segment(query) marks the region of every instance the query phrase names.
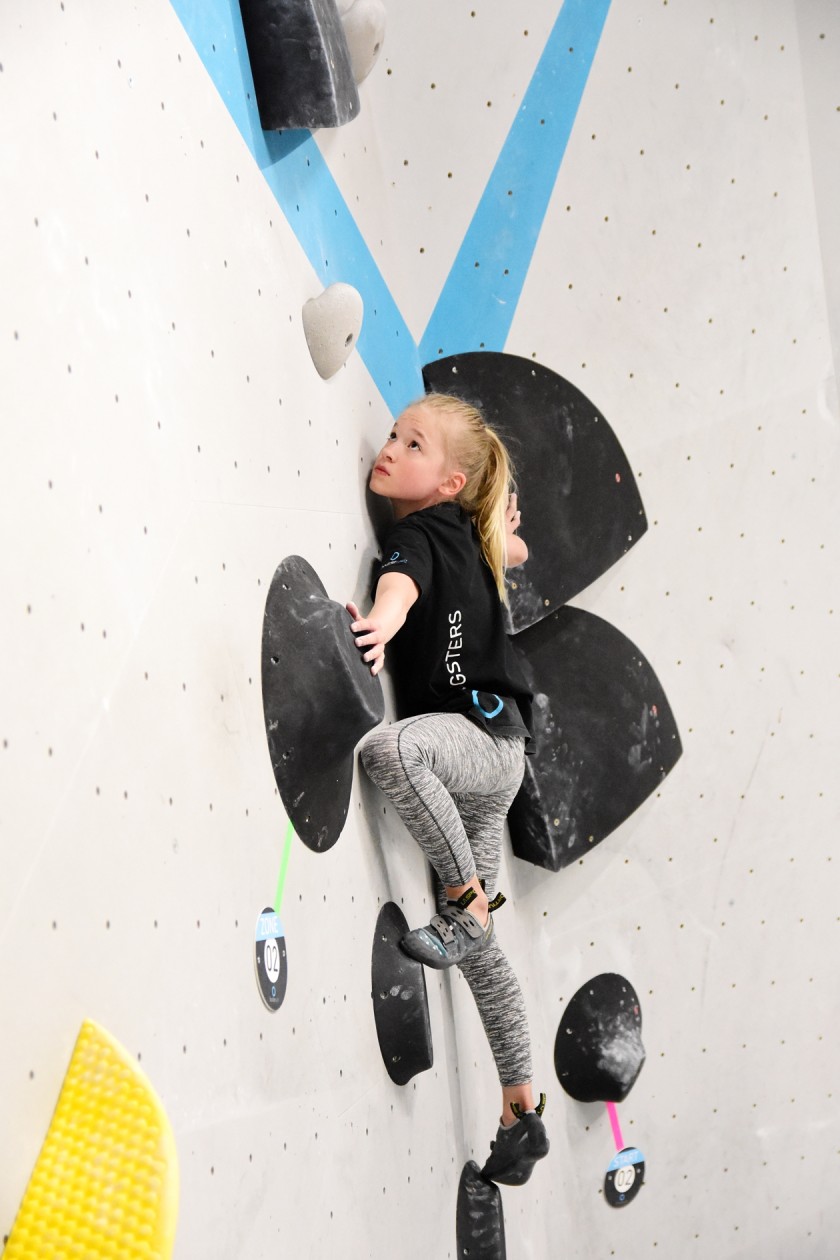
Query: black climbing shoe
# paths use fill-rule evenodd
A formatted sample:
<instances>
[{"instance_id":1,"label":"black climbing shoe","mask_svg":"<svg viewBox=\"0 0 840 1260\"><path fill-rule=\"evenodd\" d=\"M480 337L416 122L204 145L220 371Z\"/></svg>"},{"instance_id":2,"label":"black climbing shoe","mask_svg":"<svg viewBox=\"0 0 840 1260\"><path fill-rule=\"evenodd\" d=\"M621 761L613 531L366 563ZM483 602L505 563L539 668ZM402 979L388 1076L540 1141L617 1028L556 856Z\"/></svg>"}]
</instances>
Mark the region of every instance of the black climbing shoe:
<instances>
[{"instance_id":1,"label":"black climbing shoe","mask_svg":"<svg viewBox=\"0 0 840 1260\"><path fill-rule=\"evenodd\" d=\"M546 1156L550 1147L542 1117L546 1101L546 1095L541 1093L539 1105L534 1111L524 1111L517 1103L511 1103L511 1109L517 1118L516 1122L508 1127L500 1125L495 1140L491 1142L491 1153L482 1171L484 1177L495 1182L512 1186L524 1185L529 1179L535 1163Z\"/></svg>"},{"instance_id":2,"label":"black climbing shoe","mask_svg":"<svg viewBox=\"0 0 840 1260\"><path fill-rule=\"evenodd\" d=\"M401 947L409 956L431 968L442 970L460 963L465 958L483 947L493 934L492 916L488 917L487 925L483 927L467 908L477 897L475 890L469 887L456 901L448 901L446 908L439 914L433 916L429 925L410 932L400 940Z\"/></svg>"}]
</instances>

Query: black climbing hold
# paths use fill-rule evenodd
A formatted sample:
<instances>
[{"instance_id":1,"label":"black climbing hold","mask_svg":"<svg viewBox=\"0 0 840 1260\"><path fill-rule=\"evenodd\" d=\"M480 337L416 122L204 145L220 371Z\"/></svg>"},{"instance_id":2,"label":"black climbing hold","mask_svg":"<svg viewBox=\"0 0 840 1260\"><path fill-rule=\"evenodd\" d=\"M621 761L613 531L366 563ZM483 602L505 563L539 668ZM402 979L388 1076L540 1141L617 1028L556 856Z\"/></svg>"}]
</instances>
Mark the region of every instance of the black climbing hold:
<instances>
[{"instance_id":1,"label":"black climbing hold","mask_svg":"<svg viewBox=\"0 0 840 1260\"><path fill-rule=\"evenodd\" d=\"M239 0L262 128L266 130L311 129L340 126L357 116L360 106L358 91L352 70L346 36L335 0Z\"/></svg>"},{"instance_id":2,"label":"black climbing hold","mask_svg":"<svg viewBox=\"0 0 840 1260\"><path fill-rule=\"evenodd\" d=\"M301 840L314 851L328 850L338 839L346 818L353 776L353 753L357 741L384 718L384 698L379 680L372 677L349 630L350 616L342 605L330 600L317 574L303 557L291 556L283 560L274 573L266 601L262 640L262 689L266 730L272 767L285 810Z\"/></svg>"},{"instance_id":3,"label":"black climbing hold","mask_svg":"<svg viewBox=\"0 0 840 1260\"><path fill-rule=\"evenodd\" d=\"M377 1035L384 1064L391 1080L403 1086L416 1075L433 1065L433 1052L424 966L404 954L398 943L409 929L405 916L394 902L386 902L378 914L373 943L371 971L373 1006Z\"/></svg>"},{"instance_id":4,"label":"black climbing hold","mask_svg":"<svg viewBox=\"0 0 840 1260\"><path fill-rule=\"evenodd\" d=\"M472 1260L505 1260L506 1254L503 1207L500 1191L494 1183L484 1178L476 1162L470 1160L463 1168L460 1180L457 1200L456 1221L457 1255Z\"/></svg>"},{"instance_id":5,"label":"black climbing hold","mask_svg":"<svg viewBox=\"0 0 840 1260\"><path fill-rule=\"evenodd\" d=\"M641 1037L641 1011L638 996L629 981L616 973L605 973L595 977L579 989L566 1006L557 1031L554 1051L555 1071L562 1086L572 1097L582 1102L621 1102L627 1097L645 1061L645 1052Z\"/></svg>"},{"instance_id":6,"label":"black climbing hold","mask_svg":"<svg viewBox=\"0 0 840 1260\"><path fill-rule=\"evenodd\" d=\"M647 522L634 475L610 424L581 391L561 376L535 361L499 352L481 351L452 356L429 363L422 369L427 390L453 394L480 406L488 422L504 434L516 466L523 520L522 534L530 549L526 565L509 571L510 628L517 633L573 598L629 550L647 530Z\"/></svg>"},{"instance_id":7,"label":"black climbing hold","mask_svg":"<svg viewBox=\"0 0 840 1260\"><path fill-rule=\"evenodd\" d=\"M535 695L532 713L536 750L526 761L525 779L508 816L513 848L518 857L554 871L578 860L628 818L669 773L683 752L673 713L653 669L634 644L609 623L580 609L569 607L556 612L513 639Z\"/></svg>"}]
</instances>

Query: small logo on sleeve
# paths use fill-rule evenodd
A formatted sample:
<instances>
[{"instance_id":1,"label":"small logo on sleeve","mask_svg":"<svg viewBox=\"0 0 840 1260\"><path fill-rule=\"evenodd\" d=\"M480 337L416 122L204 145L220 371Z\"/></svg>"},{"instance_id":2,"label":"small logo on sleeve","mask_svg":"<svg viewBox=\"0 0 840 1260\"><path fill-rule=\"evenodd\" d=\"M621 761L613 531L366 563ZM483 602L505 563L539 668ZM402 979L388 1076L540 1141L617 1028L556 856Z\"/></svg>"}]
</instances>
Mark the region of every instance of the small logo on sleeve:
<instances>
[{"instance_id":1,"label":"small logo on sleeve","mask_svg":"<svg viewBox=\"0 0 840 1260\"><path fill-rule=\"evenodd\" d=\"M400 551L394 551L388 560L382 562L382 568L392 564L408 564L408 558L402 557Z\"/></svg>"}]
</instances>

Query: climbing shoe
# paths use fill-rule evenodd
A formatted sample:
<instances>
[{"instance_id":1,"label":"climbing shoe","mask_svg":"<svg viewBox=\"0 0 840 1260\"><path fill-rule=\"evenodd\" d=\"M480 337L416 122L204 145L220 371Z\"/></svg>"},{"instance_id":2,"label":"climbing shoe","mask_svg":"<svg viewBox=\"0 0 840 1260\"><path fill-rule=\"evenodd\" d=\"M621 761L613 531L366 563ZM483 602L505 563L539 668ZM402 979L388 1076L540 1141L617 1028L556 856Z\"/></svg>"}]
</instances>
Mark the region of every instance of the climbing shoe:
<instances>
[{"instance_id":1,"label":"climbing shoe","mask_svg":"<svg viewBox=\"0 0 840 1260\"><path fill-rule=\"evenodd\" d=\"M477 897L475 890L469 887L456 901L448 901L445 910L433 916L429 925L413 930L401 939L400 944L403 951L416 960L432 968L442 970L458 964L471 954L482 948L491 937L493 932L492 917L488 917L487 925L483 927L467 908Z\"/></svg>"},{"instance_id":2,"label":"climbing shoe","mask_svg":"<svg viewBox=\"0 0 840 1260\"><path fill-rule=\"evenodd\" d=\"M511 1109L516 1117L515 1123L508 1127L500 1124L495 1140L491 1142L491 1153L482 1171L484 1177L495 1182L511 1186L523 1185L529 1180L535 1163L546 1156L550 1147L542 1116L546 1101L546 1095L541 1093L539 1105L534 1111L525 1111L517 1103L511 1103Z\"/></svg>"}]
</instances>

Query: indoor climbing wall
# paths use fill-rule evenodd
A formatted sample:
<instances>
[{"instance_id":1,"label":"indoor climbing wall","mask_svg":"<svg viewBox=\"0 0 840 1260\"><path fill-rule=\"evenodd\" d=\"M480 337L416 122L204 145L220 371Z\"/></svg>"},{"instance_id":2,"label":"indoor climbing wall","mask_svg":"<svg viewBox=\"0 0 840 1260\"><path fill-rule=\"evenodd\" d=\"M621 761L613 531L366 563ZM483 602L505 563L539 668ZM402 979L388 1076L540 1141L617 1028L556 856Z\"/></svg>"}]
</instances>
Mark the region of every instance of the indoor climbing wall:
<instances>
[{"instance_id":1,"label":"indoor climbing wall","mask_svg":"<svg viewBox=\"0 0 840 1260\"><path fill-rule=\"evenodd\" d=\"M365 603L381 517L365 495L367 472L394 413L423 390L423 368L481 350L532 362L583 394L621 444L647 523L569 602L634 647L667 698L682 749L642 803L581 856L553 871L505 852L498 929L525 988L552 1150L526 1187L501 1191L509 1259L687 1256L774 1260L832 1257L837 1234L838 830L838 285L840 21L824 0L517 0L390 2L355 103L345 82L333 128L263 132L239 5L228 0L153 0L135 7L90 0L5 1L0 16L2 371L0 759L0 1002L7 1018L0 1072L0 1232L9 1235L47 1132L82 1023L95 1020L139 1063L169 1118L181 1170L176 1256L456 1257L456 1199L465 1162L484 1162L499 1114L495 1071L466 986L458 975L426 974L433 1064L399 1085L382 1064L371 996L371 948L382 907L394 901L412 925L427 921L432 899L424 863L391 811L356 766L342 835L324 852L295 837L272 771L263 710L261 644L271 579L285 557L302 556L332 600ZM570 1003L595 976L632 985L646 1058L630 1093L614 1110L568 1096L555 1075L555 1038ZM360 296L332 376L315 368L301 312L337 281ZM604 1189L618 1126L645 1158L642 1191L618 1211ZM560 544L540 528L540 495L521 484L522 532L536 554ZM265 974L287 981L273 1006ZM546 415L534 414L534 440L546 441ZM342 0L345 25L362 11Z\"/></svg>"}]
</instances>

